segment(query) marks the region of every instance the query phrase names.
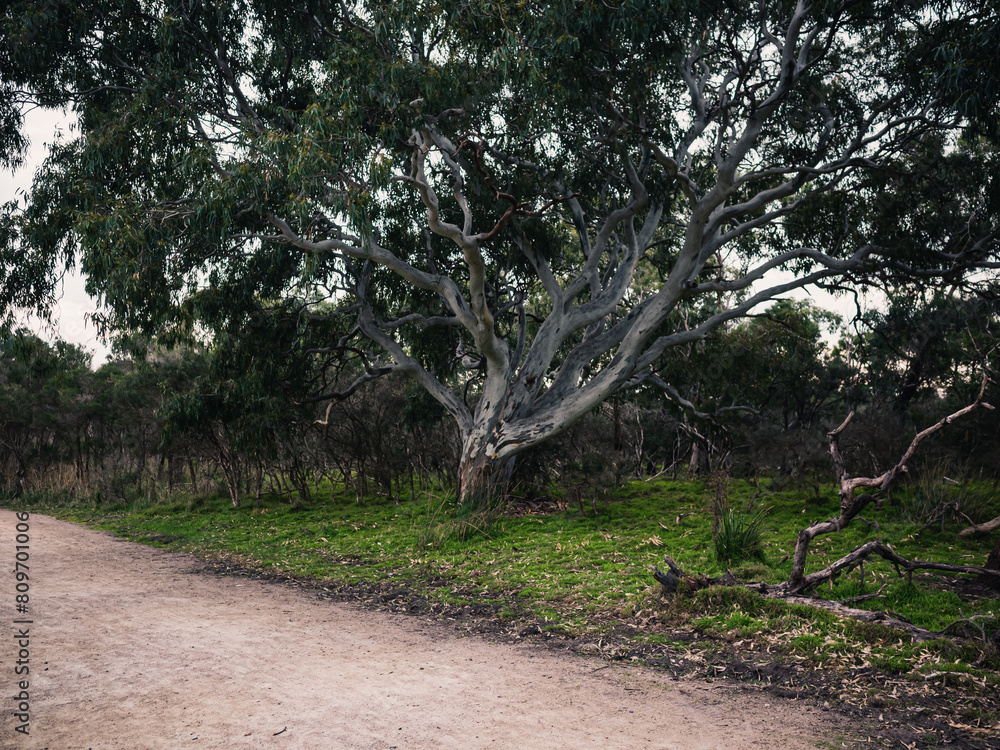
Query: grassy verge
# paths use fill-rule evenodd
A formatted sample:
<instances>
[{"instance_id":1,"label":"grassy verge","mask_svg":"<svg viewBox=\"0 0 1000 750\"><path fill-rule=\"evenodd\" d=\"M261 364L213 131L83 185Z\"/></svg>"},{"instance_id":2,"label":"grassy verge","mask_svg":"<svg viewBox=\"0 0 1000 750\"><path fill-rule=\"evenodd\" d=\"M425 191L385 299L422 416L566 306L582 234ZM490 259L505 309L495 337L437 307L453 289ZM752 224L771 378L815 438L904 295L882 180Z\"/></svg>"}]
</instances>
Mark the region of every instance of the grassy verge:
<instances>
[{"instance_id":1,"label":"grassy verge","mask_svg":"<svg viewBox=\"0 0 1000 750\"><path fill-rule=\"evenodd\" d=\"M490 519L465 512L444 493L426 495L408 502L358 505L322 487L327 501L296 510L276 500L235 510L223 496L176 497L167 503L97 506L85 500L30 498L5 504L79 521L139 542L196 553L224 570L252 571L311 582L322 595L355 598L402 610L435 614L517 638L533 634L610 658L643 660L681 674L736 676L771 685L781 693L880 713L895 709L899 726L922 727L920 736L959 729L972 746L1000 727L996 696L1000 688L1000 660L996 648L978 638L914 644L897 630L840 619L819 610L762 598L744 589L715 588L663 601L649 571L669 553L687 572L720 576L728 567L739 579L778 582L788 576L795 533L806 524L836 515L836 493L780 489L772 484L661 481L628 483L584 516L556 500L537 510ZM882 591L882 597L853 605L897 612L920 626L938 631L959 619L951 633L991 637L1000 627L1000 597L968 581L927 574L904 578L879 559L818 593L834 600ZM927 527L926 493L903 494L878 515L879 527L859 521L838 535L818 539L807 569L815 571L870 538L888 542L904 557L982 565L993 540L959 538L960 519L942 518ZM762 551L753 562L719 562L713 537L714 508L736 511L759 521ZM1000 515L997 492L987 485L971 492L982 515ZM903 743L918 735L896 734Z\"/></svg>"}]
</instances>

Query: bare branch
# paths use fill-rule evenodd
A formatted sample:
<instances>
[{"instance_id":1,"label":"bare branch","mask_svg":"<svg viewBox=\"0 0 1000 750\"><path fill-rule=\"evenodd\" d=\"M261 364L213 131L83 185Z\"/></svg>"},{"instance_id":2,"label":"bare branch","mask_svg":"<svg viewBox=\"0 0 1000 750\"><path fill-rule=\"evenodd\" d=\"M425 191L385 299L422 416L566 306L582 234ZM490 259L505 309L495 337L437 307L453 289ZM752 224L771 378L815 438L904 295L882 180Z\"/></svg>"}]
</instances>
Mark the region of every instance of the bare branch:
<instances>
[{"instance_id":1,"label":"bare branch","mask_svg":"<svg viewBox=\"0 0 1000 750\"><path fill-rule=\"evenodd\" d=\"M911 458L922 441L956 420L981 407L993 410L992 406L982 400L988 380L984 371L981 389L973 403L955 412L917 434L896 465L878 477L851 477L839 448L839 437L855 417L853 410L840 426L828 433L830 452L839 486L840 504L840 516L821 523L816 523L800 531L797 538L792 567L786 586L792 591L802 591L831 576L815 578L805 575L806 558L811 541L817 536L842 530L871 503L879 504L899 475L906 471L906 462ZM875 493L856 495L857 490L863 488L876 489ZM927 563L929 567L945 565ZM939 568L938 569L958 570L956 568Z\"/></svg>"},{"instance_id":2,"label":"bare branch","mask_svg":"<svg viewBox=\"0 0 1000 750\"><path fill-rule=\"evenodd\" d=\"M1000 516L987 522L980 524L975 524L959 532L959 536L967 536L973 534L977 534L988 533L1000 529Z\"/></svg>"},{"instance_id":3,"label":"bare branch","mask_svg":"<svg viewBox=\"0 0 1000 750\"><path fill-rule=\"evenodd\" d=\"M742 411L759 414L758 410L748 406L736 406L724 407L712 412L700 412L691 401L685 398L671 385L654 373L650 373L639 379L635 379L639 382L650 382L665 392L672 401L682 408L698 418L713 421L718 414L738 411ZM628 385L635 385L634 381Z\"/></svg>"},{"instance_id":4,"label":"bare branch","mask_svg":"<svg viewBox=\"0 0 1000 750\"><path fill-rule=\"evenodd\" d=\"M988 576L1000 579L1000 570L994 570L977 566L957 565L908 559L900 556L887 545L877 541L870 541L852 551L823 569L806 576L801 591L809 590L826 581L835 578L846 570L853 568L861 561L872 555L879 556L895 565L898 570L910 573L917 570L930 570Z\"/></svg>"},{"instance_id":5,"label":"bare branch","mask_svg":"<svg viewBox=\"0 0 1000 750\"><path fill-rule=\"evenodd\" d=\"M327 408L324 420L315 420L314 423L325 426L329 424L329 414L335 402L347 399L368 382L375 380L395 371L395 367L381 367L372 369L359 376L345 389L341 391L332 391L300 400L292 400L296 405L304 405L326 401L330 402Z\"/></svg>"}]
</instances>

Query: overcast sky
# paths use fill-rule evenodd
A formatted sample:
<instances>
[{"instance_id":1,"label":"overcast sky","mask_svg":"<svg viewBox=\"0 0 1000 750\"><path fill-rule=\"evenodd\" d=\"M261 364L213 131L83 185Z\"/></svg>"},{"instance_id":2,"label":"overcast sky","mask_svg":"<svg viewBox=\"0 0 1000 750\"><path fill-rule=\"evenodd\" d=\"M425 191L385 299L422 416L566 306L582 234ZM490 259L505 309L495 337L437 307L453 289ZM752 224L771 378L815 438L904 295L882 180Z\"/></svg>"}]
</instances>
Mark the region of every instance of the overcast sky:
<instances>
[{"instance_id":1,"label":"overcast sky","mask_svg":"<svg viewBox=\"0 0 1000 750\"><path fill-rule=\"evenodd\" d=\"M77 274L67 275L57 294L59 298L53 314L53 327L49 328L34 318L26 318L21 321L23 325L50 341L57 336L67 341L81 345L93 354L93 366L98 366L104 362L111 350L98 338L94 325L88 321L89 316L96 308L96 304L85 292L83 279ZM68 136L68 125L72 118L61 111L35 109L26 117L27 133L31 144L25 166L13 173L5 169L0 172L0 204L16 199L24 206L25 193L29 191L35 170L44 159L47 144L51 144L61 130Z\"/></svg>"}]
</instances>

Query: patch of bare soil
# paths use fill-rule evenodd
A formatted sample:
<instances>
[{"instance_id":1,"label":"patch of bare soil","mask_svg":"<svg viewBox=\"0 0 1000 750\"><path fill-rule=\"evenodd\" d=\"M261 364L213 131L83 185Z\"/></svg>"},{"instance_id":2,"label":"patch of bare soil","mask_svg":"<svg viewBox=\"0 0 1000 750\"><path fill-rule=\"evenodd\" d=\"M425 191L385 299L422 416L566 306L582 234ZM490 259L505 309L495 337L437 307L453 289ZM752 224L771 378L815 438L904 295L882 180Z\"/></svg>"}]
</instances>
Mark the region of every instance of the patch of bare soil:
<instances>
[{"instance_id":1,"label":"patch of bare soil","mask_svg":"<svg viewBox=\"0 0 1000 750\"><path fill-rule=\"evenodd\" d=\"M807 748L825 741L839 747L846 733L835 714L808 703L702 680L675 679L666 671L567 654L530 644L466 636L450 621L407 616L321 599L310 589L250 577L207 575L204 562L190 556L154 549L43 516L30 516L30 610L22 615L15 612L13 576L0 597L0 611L6 636L0 646L1 748L82 748L354 748ZM4 568L13 569L15 515L0 510L0 554ZM16 677L17 631L27 629L29 674ZM16 732L18 701L27 705L29 735ZM15 699L20 679L28 680L27 699Z\"/></svg>"}]
</instances>

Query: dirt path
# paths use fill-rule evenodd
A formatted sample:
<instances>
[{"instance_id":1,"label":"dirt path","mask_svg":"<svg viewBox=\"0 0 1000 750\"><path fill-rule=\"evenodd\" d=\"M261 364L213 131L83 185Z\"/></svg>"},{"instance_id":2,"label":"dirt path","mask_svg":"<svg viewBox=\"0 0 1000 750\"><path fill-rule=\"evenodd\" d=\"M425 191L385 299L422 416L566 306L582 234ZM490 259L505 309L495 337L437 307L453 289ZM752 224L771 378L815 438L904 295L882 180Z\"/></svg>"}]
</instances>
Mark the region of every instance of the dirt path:
<instances>
[{"instance_id":1,"label":"dirt path","mask_svg":"<svg viewBox=\"0 0 1000 750\"><path fill-rule=\"evenodd\" d=\"M13 575L2 575L0 613L7 635L0 646L0 694L3 698L0 748L126 748L130 750L161 748L413 748L686 748L806 748L832 733L822 714L803 705L705 683L673 681L655 672L547 652L539 648L462 638L444 624L415 618L400 618L316 599L307 592L274 583L196 573L203 563L189 556L157 550L47 517L30 516L30 625L15 625ZM29 737L15 732L17 628L30 629ZM13 569L15 514L0 510L0 569Z\"/></svg>"}]
</instances>

